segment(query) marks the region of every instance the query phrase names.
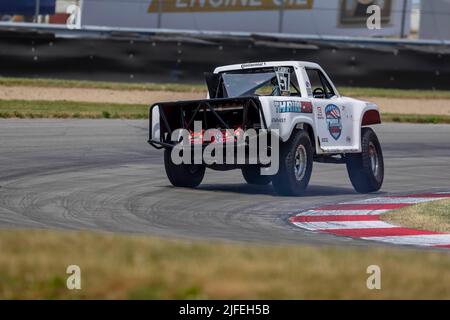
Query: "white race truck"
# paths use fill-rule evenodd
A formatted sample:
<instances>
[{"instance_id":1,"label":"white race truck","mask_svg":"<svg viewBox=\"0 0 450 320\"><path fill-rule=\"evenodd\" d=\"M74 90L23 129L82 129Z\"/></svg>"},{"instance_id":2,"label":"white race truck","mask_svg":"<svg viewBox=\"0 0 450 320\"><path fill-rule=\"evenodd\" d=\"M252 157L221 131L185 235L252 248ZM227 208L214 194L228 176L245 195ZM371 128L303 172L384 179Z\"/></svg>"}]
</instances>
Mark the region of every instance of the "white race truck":
<instances>
[{"instance_id":1,"label":"white race truck","mask_svg":"<svg viewBox=\"0 0 450 320\"><path fill-rule=\"evenodd\" d=\"M179 187L197 187L203 179L206 167L217 170L241 169L243 176L248 183L263 185L271 182L276 192L281 195L300 195L305 191L312 173L313 161L328 163L345 164L352 184L355 190L361 193L375 192L381 188L384 176L384 167L382 151L377 136L370 126L381 123L378 107L372 103L341 96L323 69L316 63L294 61L279 61L238 64L219 67L212 73L205 73L209 96L201 100L156 103L150 107L149 143L157 149L165 148L164 160L166 173L171 183ZM174 138L174 132L183 129L190 133L188 146L191 151L199 144L203 150L213 143L225 142L227 132L253 130L277 135L277 150L269 143L266 149L270 152L279 152L279 163L277 172L270 175L264 174L264 169L268 165L246 156L246 163L218 163L201 160L193 163L179 163L172 158L172 150L187 139ZM213 128L223 133L223 137L203 139L204 130ZM202 131L196 132L193 123L201 123ZM246 145L250 143L248 138L240 141ZM238 144L238 138L233 136L233 143Z\"/></svg>"}]
</instances>

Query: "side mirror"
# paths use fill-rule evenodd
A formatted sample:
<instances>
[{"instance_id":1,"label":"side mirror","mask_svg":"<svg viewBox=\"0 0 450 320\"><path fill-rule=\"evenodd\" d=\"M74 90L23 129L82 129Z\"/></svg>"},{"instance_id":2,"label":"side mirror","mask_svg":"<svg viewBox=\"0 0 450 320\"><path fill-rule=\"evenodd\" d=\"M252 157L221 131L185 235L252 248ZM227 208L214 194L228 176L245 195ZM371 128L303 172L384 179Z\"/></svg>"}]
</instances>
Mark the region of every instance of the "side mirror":
<instances>
[{"instance_id":1,"label":"side mirror","mask_svg":"<svg viewBox=\"0 0 450 320\"><path fill-rule=\"evenodd\" d=\"M316 98L321 99L325 99L325 93L323 89L319 87L319 88L314 89L313 93L313 97Z\"/></svg>"}]
</instances>

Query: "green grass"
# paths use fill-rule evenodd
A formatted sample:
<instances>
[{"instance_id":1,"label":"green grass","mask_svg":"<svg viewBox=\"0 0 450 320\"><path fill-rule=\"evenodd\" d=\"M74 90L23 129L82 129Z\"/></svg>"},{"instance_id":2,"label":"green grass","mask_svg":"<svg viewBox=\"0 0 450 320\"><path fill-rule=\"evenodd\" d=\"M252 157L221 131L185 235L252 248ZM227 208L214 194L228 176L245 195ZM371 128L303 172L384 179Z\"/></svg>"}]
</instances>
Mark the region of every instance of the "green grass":
<instances>
[{"instance_id":1,"label":"green grass","mask_svg":"<svg viewBox=\"0 0 450 320\"><path fill-rule=\"evenodd\" d=\"M89 118L93 119L98 118L112 118L141 119L148 118L148 105L96 103L86 102L58 101L36 101L14 100L0 100L0 118Z\"/></svg>"},{"instance_id":2,"label":"green grass","mask_svg":"<svg viewBox=\"0 0 450 320\"><path fill-rule=\"evenodd\" d=\"M0 118L86 118L90 119L103 118L108 118L144 119L148 118L148 105L134 104L121 104L101 103L83 102L61 101L39 101L17 100L0 100ZM436 124L439 123L450 124L450 116L444 115L420 115L398 114L382 114L382 122L424 123Z\"/></svg>"},{"instance_id":3,"label":"green grass","mask_svg":"<svg viewBox=\"0 0 450 320\"><path fill-rule=\"evenodd\" d=\"M384 113L380 116L382 116L382 122L388 122L409 123L413 123L434 124L450 124L450 115L427 115L405 114Z\"/></svg>"},{"instance_id":4,"label":"green grass","mask_svg":"<svg viewBox=\"0 0 450 320\"><path fill-rule=\"evenodd\" d=\"M378 97L382 98L417 99L450 99L450 91L438 90L406 90L402 89L380 88L370 88L348 87L342 87L338 89L341 94L347 96L356 98L359 97Z\"/></svg>"},{"instance_id":5,"label":"green grass","mask_svg":"<svg viewBox=\"0 0 450 320\"><path fill-rule=\"evenodd\" d=\"M393 211L382 216L382 219L398 225L425 230L450 233L450 200L444 200L442 201L435 201L427 203L418 204Z\"/></svg>"},{"instance_id":6,"label":"green grass","mask_svg":"<svg viewBox=\"0 0 450 320\"><path fill-rule=\"evenodd\" d=\"M203 84L187 84L165 83L125 83L111 82L89 81L66 80L46 79L36 79L18 78L0 77L0 86L25 86L48 87L73 88L91 88L121 90L138 90L161 91L188 92L205 92L207 87ZM340 94L353 97L375 97L398 98L425 99L450 99L450 91L434 90L408 90L383 88L339 87Z\"/></svg>"},{"instance_id":7,"label":"green grass","mask_svg":"<svg viewBox=\"0 0 450 320\"><path fill-rule=\"evenodd\" d=\"M42 87L65 88L81 88L104 89L119 90L162 91L185 92L202 92L206 91L205 85L195 84L158 83L126 83L110 82L67 80L45 79L12 78L0 77L0 86L21 86Z\"/></svg>"},{"instance_id":8,"label":"green grass","mask_svg":"<svg viewBox=\"0 0 450 320\"><path fill-rule=\"evenodd\" d=\"M104 299L282 299L450 299L450 257L447 253L380 248L344 248L283 245L279 246L231 244L160 239L154 237L67 231L61 232L38 230L0 230L0 299L62 299L81 298ZM66 287L66 270L68 265L78 265L81 269L81 290L70 291ZM381 290L367 290L367 267L374 264L381 266Z\"/></svg>"}]
</instances>

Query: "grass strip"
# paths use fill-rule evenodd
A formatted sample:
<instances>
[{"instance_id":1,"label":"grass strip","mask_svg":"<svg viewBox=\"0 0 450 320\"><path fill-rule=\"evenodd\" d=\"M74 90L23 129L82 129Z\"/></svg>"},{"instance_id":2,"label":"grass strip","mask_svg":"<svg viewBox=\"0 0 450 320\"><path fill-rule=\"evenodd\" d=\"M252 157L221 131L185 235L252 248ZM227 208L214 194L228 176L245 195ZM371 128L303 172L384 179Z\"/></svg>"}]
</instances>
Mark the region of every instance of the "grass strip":
<instances>
[{"instance_id":1,"label":"grass strip","mask_svg":"<svg viewBox=\"0 0 450 320\"><path fill-rule=\"evenodd\" d=\"M0 118L79 118L96 119L101 118L110 119L117 119L121 118L128 119L144 119L148 118L148 105L134 104L120 104L100 103L84 102L62 101L38 101L16 100L0 100Z\"/></svg>"},{"instance_id":2,"label":"grass strip","mask_svg":"<svg viewBox=\"0 0 450 320\"><path fill-rule=\"evenodd\" d=\"M0 77L0 86L21 86L44 87L71 88L84 88L101 89L124 90L138 90L161 91L188 92L205 92L207 87L203 84L188 84L166 83L128 83L112 82L90 81L68 80L46 79L14 78L6 77ZM381 88L342 87L338 91L343 95L353 97L375 97L398 98L421 99L450 99L450 91L440 90L409 90L403 89Z\"/></svg>"},{"instance_id":3,"label":"grass strip","mask_svg":"<svg viewBox=\"0 0 450 320\"><path fill-rule=\"evenodd\" d=\"M382 113L382 122L387 122L408 123L431 124L450 124L450 115L428 115L406 114L384 113Z\"/></svg>"},{"instance_id":4,"label":"grass strip","mask_svg":"<svg viewBox=\"0 0 450 320\"><path fill-rule=\"evenodd\" d=\"M0 298L5 299L34 299L38 298L59 299L83 298L164 299L387 299L450 299L450 257L447 253L432 251L419 251L382 248L343 248L300 246L267 246L169 240L151 237L83 232L31 230L0 230ZM368 290L366 286L368 265L380 265L382 280L382 290ZM78 265L81 269L81 290L67 290L66 285L67 275L66 270L69 265Z\"/></svg>"},{"instance_id":5,"label":"grass strip","mask_svg":"<svg viewBox=\"0 0 450 320\"><path fill-rule=\"evenodd\" d=\"M443 200L441 201L436 201L414 205L390 212L382 216L382 219L397 225L425 230L450 233L450 200Z\"/></svg>"},{"instance_id":6,"label":"grass strip","mask_svg":"<svg viewBox=\"0 0 450 320\"><path fill-rule=\"evenodd\" d=\"M144 119L148 118L148 105L136 104L119 104L66 101L39 101L17 100L0 100L0 118L86 118L91 119L108 118L117 119L121 118L128 119ZM442 124L450 124L450 116L446 115L421 115L384 113L382 116L382 122L419 123Z\"/></svg>"},{"instance_id":7,"label":"grass strip","mask_svg":"<svg viewBox=\"0 0 450 320\"><path fill-rule=\"evenodd\" d=\"M357 98L360 97L371 97L386 98L409 99L450 99L450 91L442 90L425 90L403 89L381 88L372 88L350 87L342 87L338 89L341 95Z\"/></svg>"},{"instance_id":8,"label":"grass strip","mask_svg":"<svg viewBox=\"0 0 450 320\"><path fill-rule=\"evenodd\" d=\"M48 79L11 78L5 77L0 77L0 86L17 86L40 87L65 88L76 88L99 89L124 90L153 91L191 92L202 92L206 91L205 85L195 84L158 83L127 83L113 82L91 81L70 80Z\"/></svg>"}]
</instances>

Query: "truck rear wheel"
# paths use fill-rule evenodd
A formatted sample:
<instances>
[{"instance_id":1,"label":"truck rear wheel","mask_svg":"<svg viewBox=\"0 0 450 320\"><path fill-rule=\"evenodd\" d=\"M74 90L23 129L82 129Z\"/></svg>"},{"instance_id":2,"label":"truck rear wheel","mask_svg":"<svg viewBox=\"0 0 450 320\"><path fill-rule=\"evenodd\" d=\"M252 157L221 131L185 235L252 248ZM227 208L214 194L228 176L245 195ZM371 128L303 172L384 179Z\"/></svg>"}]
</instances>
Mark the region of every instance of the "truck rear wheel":
<instances>
[{"instance_id":1,"label":"truck rear wheel","mask_svg":"<svg viewBox=\"0 0 450 320\"><path fill-rule=\"evenodd\" d=\"M370 128L362 128L361 139L362 152L357 154L348 154L346 164L350 180L355 190L360 193L368 193L378 191L382 185L384 177L384 162L381 147L375 132Z\"/></svg>"},{"instance_id":2,"label":"truck rear wheel","mask_svg":"<svg viewBox=\"0 0 450 320\"><path fill-rule=\"evenodd\" d=\"M242 173L244 178L248 184L259 185L266 185L270 183L271 181L271 176L265 175L261 175L260 171L261 167L257 165L250 165L242 168Z\"/></svg>"},{"instance_id":3,"label":"truck rear wheel","mask_svg":"<svg viewBox=\"0 0 450 320\"><path fill-rule=\"evenodd\" d=\"M279 195L291 196L295 196L303 194L307 187L311 176L313 164L313 150L311 141L307 132L303 130L298 130L287 142L280 145L280 165L278 173L272 177L272 183L275 190Z\"/></svg>"},{"instance_id":4,"label":"truck rear wheel","mask_svg":"<svg viewBox=\"0 0 450 320\"><path fill-rule=\"evenodd\" d=\"M172 185L176 187L184 187L193 188L198 186L202 182L206 169L204 165L184 164L177 165L172 162L171 155L171 149L165 149L164 155L164 159L165 169L167 176Z\"/></svg>"}]
</instances>

